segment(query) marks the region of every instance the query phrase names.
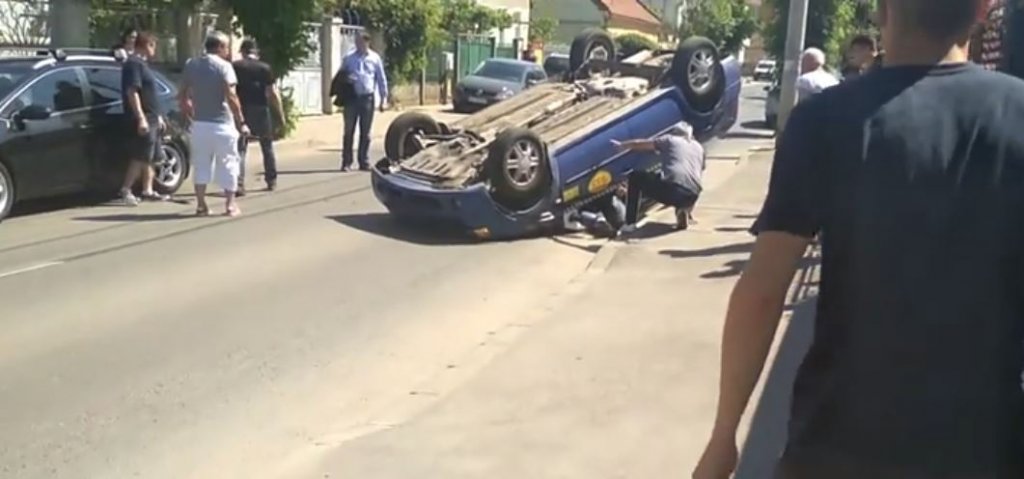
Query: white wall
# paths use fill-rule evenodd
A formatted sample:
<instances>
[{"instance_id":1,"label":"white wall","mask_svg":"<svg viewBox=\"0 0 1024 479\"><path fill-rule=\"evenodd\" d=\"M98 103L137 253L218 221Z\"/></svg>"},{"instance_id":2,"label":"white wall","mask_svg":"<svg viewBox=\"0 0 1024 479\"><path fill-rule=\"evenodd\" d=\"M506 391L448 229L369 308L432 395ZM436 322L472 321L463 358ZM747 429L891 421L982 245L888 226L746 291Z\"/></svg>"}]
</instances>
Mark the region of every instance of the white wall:
<instances>
[{"instance_id":1,"label":"white wall","mask_svg":"<svg viewBox=\"0 0 1024 479\"><path fill-rule=\"evenodd\" d=\"M515 18L518 16L520 22L511 28L500 31L497 30L492 33L498 39L500 44L510 45L516 38L520 38L526 41L529 37L530 5L530 0L477 0L479 4L498 10L505 10ZM543 1L557 1L555 0L540 0Z\"/></svg>"}]
</instances>

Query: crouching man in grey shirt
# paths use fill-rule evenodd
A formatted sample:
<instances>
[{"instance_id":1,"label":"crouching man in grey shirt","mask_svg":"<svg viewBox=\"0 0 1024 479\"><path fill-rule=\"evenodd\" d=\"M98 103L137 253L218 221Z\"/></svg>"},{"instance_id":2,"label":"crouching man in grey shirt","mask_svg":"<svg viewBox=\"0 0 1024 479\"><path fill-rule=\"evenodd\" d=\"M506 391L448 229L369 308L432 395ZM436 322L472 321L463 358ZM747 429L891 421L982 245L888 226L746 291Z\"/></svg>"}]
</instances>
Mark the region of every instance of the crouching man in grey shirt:
<instances>
[{"instance_id":1,"label":"crouching man in grey shirt","mask_svg":"<svg viewBox=\"0 0 1024 479\"><path fill-rule=\"evenodd\" d=\"M622 142L612 141L615 147L624 151L643 151L657 153L661 161L660 172L634 171L629 178L626 220L626 224L622 229L623 234L634 231L640 218L641 200L645 196L675 209L678 228L683 231L688 228L691 212L702 191L702 174L706 167L706 156L703 146L694 138L692 127L684 122L680 122L665 134L652 140L631 140Z\"/></svg>"},{"instance_id":2,"label":"crouching man in grey shirt","mask_svg":"<svg viewBox=\"0 0 1024 479\"><path fill-rule=\"evenodd\" d=\"M207 186L214 178L224 191L226 199L226 215L237 217L241 212L235 201L240 171L239 138L250 134L243 115L236 90L237 80L233 66L226 59L230 57L228 37L222 33L213 33L205 41L205 54L189 61L185 68L183 83L179 98L182 109L192 122L191 139L195 186L197 201L197 216L207 216L210 212L206 200Z\"/></svg>"}]
</instances>

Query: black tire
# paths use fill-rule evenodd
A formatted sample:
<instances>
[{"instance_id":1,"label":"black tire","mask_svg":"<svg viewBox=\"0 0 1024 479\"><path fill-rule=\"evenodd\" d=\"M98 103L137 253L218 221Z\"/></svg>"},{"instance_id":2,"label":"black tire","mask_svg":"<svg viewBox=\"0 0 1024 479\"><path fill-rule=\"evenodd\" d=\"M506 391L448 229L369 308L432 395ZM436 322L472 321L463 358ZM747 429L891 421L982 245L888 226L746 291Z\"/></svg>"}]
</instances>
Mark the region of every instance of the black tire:
<instances>
[{"instance_id":1,"label":"black tire","mask_svg":"<svg viewBox=\"0 0 1024 479\"><path fill-rule=\"evenodd\" d=\"M490 146L485 166L485 173L491 185L493 199L504 207L517 211L529 209L544 199L548 193L552 183L552 174L546 148L542 139L534 132L526 128L511 128L501 132ZM524 162L516 165L517 160Z\"/></svg>"},{"instance_id":2,"label":"black tire","mask_svg":"<svg viewBox=\"0 0 1024 479\"><path fill-rule=\"evenodd\" d=\"M15 184L13 178L9 171L4 164L0 161L0 221L6 218L10 213L15 202L16 196Z\"/></svg>"},{"instance_id":3,"label":"black tire","mask_svg":"<svg viewBox=\"0 0 1024 479\"><path fill-rule=\"evenodd\" d=\"M723 99L725 91L725 75L718 49L712 41L703 37L691 37L680 44L675 54L669 73L669 77L675 86L681 90L690 106L699 113L707 113L712 111Z\"/></svg>"},{"instance_id":4,"label":"black tire","mask_svg":"<svg viewBox=\"0 0 1024 479\"><path fill-rule=\"evenodd\" d=\"M185 148L173 142L165 141L162 145L162 153L161 157L154 166L154 179L153 188L161 194L170 195L177 193L184 184L189 175L191 163Z\"/></svg>"},{"instance_id":5,"label":"black tire","mask_svg":"<svg viewBox=\"0 0 1024 479\"><path fill-rule=\"evenodd\" d=\"M406 112L395 119L389 127L385 137L385 151L389 160L396 162L406 159L416 154L420 150L413 140L413 134L437 134L441 132L440 127L434 119L428 115L420 112Z\"/></svg>"},{"instance_id":6,"label":"black tire","mask_svg":"<svg viewBox=\"0 0 1024 479\"><path fill-rule=\"evenodd\" d=\"M613 61L617 59L616 44L612 37L605 31L599 28L588 28L575 37L571 45L569 65L569 71L570 75L574 75L578 73L581 67L585 65L595 54L599 54L603 50L605 54L604 57L609 61Z\"/></svg>"}]
</instances>

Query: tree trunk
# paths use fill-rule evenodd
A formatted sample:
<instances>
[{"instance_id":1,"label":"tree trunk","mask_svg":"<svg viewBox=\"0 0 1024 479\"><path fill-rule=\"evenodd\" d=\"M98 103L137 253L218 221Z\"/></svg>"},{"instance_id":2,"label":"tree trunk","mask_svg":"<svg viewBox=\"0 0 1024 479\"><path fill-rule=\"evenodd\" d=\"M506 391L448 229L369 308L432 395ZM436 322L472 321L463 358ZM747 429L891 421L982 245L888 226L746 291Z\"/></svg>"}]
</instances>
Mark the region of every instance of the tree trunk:
<instances>
[{"instance_id":1,"label":"tree trunk","mask_svg":"<svg viewBox=\"0 0 1024 479\"><path fill-rule=\"evenodd\" d=\"M90 30L89 21L91 8L89 0L52 0L50 8L51 46L59 48L90 47Z\"/></svg>"}]
</instances>

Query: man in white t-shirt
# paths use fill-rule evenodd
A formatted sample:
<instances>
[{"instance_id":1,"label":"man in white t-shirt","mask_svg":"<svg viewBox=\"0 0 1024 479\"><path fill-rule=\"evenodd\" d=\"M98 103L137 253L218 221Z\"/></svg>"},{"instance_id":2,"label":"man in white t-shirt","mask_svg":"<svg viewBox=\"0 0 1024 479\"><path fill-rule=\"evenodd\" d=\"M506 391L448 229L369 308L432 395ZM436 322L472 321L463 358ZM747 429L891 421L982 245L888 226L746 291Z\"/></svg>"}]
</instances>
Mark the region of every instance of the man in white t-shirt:
<instances>
[{"instance_id":1,"label":"man in white t-shirt","mask_svg":"<svg viewBox=\"0 0 1024 479\"><path fill-rule=\"evenodd\" d=\"M825 69L826 59L824 52L817 48L807 48L802 56L801 63L801 71L802 73L797 82L797 89L798 101L803 101L820 92L839 83L839 80Z\"/></svg>"}]
</instances>

